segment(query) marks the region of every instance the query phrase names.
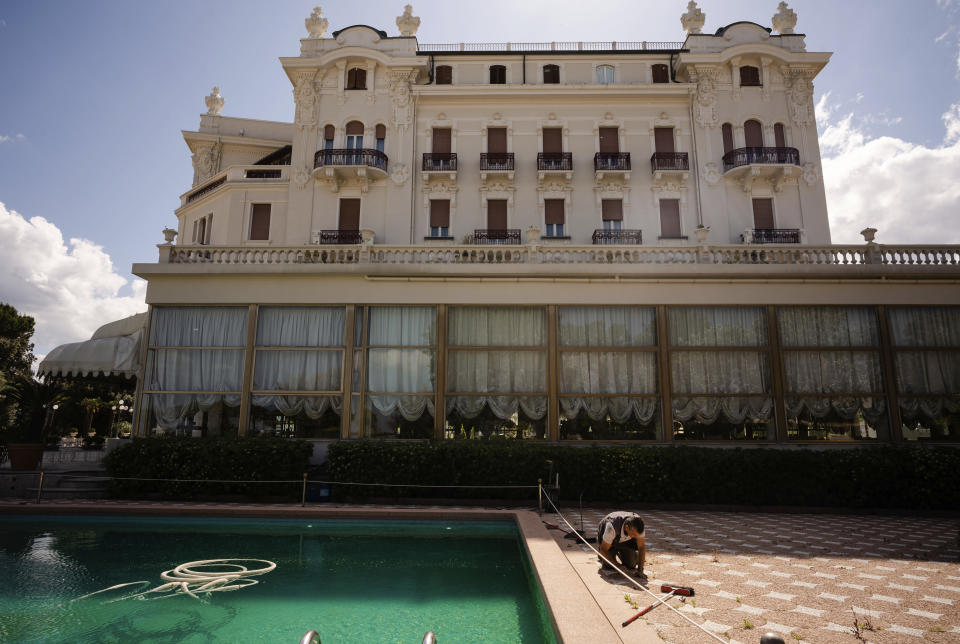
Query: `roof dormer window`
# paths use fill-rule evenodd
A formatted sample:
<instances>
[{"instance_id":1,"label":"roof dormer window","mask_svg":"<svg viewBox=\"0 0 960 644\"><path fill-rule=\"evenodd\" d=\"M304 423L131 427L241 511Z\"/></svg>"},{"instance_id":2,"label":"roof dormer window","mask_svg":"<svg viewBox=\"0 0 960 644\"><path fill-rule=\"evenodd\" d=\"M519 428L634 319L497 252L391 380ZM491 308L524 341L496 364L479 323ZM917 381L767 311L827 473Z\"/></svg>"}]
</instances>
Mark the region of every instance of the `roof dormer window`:
<instances>
[{"instance_id":1,"label":"roof dormer window","mask_svg":"<svg viewBox=\"0 0 960 644\"><path fill-rule=\"evenodd\" d=\"M348 90L366 90L366 70L358 67L355 67L348 70L346 88Z\"/></svg>"},{"instance_id":2,"label":"roof dormer window","mask_svg":"<svg viewBox=\"0 0 960 644\"><path fill-rule=\"evenodd\" d=\"M739 68L740 74L740 85L743 87L760 87L761 84L759 68L752 66L742 66Z\"/></svg>"}]
</instances>

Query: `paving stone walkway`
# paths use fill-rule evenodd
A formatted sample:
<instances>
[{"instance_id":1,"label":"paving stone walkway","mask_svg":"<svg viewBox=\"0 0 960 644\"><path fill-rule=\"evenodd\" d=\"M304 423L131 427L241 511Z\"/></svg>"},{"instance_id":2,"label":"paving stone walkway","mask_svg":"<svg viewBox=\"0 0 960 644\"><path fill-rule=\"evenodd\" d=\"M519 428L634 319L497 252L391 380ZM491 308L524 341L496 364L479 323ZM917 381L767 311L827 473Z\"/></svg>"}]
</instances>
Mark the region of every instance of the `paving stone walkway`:
<instances>
[{"instance_id":1,"label":"paving stone walkway","mask_svg":"<svg viewBox=\"0 0 960 644\"><path fill-rule=\"evenodd\" d=\"M728 642L757 643L765 631L779 632L787 642L838 643L960 642L960 522L950 519L847 515L769 514L689 511L639 511L645 521L648 551L646 571L650 590L658 591L661 582L695 587L696 597L671 602L695 621ZM642 608L653 601L618 575L603 578L612 591L594 593L611 622L617 625L637 612L624 597L626 594ZM659 607L641 619L654 628L663 641L678 644L716 642L669 610ZM581 576L599 577L597 556L556 529L554 537ZM594 538L598 522L608 511L591 509L583 511L584 532ZM543 514L545 523L563 526L555 514ZM579 512L573 510L566 518L579 529ZM624 641L630 641L629 626L620 630Z\"/></svg>"}]
</instances>

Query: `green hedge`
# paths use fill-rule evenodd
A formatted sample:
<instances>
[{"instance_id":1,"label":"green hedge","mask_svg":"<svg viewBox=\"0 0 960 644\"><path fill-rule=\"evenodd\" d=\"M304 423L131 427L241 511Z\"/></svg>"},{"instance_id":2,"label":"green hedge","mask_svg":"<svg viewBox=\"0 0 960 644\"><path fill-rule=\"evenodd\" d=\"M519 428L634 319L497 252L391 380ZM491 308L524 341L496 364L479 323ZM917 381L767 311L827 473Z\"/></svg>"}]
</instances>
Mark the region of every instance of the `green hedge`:
<instances>
[{"instance_id":1,"label":"green hedge","mask_svg":"<svg viewBox=\"0 0 960 644\"><path fill-rule=\"evenodd\" d=\"M577 447L504 442L443 442L387 443L371 441L341 441L329 447L329 471L334 482L454 485L537 485L537 478L548 479L549 459L560 476L560 506L574 506L582 492L584 501L619 503L713 504L826 507L952 509L960 508L960 449L895 446L821 450L635 446ZM535 490L434 490L334 485L335 498L378 496L470 498L535 498Z\"/></svg>"},{"instance_id":2,"label":"green hedge","mask_svg":"<svg viewBox=\"0 0 960 644\"><path fill-rule=\"evenodd\" d=\"M177 482L141 480L111 480L109 491L112 496L124 498L221 498L225 495L247 498L279 497L299 500L303 483L283 484L261 483L213 483L208 481L301 481L308 468L313 446L303 441L289 441L270 438L224 439L210 438L138 438L106 455L102 464L110 477L142 479L178 479ZM186 480L201 482L182 482Z\"/></svg>"}]
</instances>

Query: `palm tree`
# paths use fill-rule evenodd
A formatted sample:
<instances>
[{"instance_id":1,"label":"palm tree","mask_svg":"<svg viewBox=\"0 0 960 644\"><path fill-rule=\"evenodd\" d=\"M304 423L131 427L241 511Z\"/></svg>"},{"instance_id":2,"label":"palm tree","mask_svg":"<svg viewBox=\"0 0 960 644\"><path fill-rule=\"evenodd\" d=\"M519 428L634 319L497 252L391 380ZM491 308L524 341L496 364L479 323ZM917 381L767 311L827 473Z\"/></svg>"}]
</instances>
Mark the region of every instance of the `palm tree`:
<instances>
[{"instance_id":1,"label":"palm tree","mask_svg":"<svg viewBox=\"0 0 960 644\"><path fill-rule=\"evenodd\" d=\"M39 381L30 376L20 374L16 376L11 384L6 385L2 392L6 398L17 404L17 420L7 433L7 442L43 443L47 429L48 414L54 405L66 398L59 385L52 381Z\"/></svg>"}]
</instances>

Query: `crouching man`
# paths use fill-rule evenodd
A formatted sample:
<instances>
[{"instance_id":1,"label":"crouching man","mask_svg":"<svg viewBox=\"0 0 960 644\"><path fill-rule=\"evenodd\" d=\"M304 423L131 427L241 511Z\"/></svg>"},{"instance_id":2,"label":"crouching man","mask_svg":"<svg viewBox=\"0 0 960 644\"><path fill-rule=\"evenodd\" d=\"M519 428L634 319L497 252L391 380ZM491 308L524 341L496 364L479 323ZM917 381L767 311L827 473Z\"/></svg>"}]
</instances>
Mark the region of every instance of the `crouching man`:
<instances>
[{"instance_id":1,"label":"crouching man","mask_svg":"<svg viewBox=\"0 0 960 644\"><path fill-rule=\"evenodd\" d=\"M600 571L611 571L615 568L607 562L615 563L619 562L626 572L632 572L638 577L645 577L644 571L645 557L645 536L643 519L635 513L623 511L609 513L599 522L597 536L598 548L602 556L601 560L602 566Z\"/></svg>"}]
</instances>

